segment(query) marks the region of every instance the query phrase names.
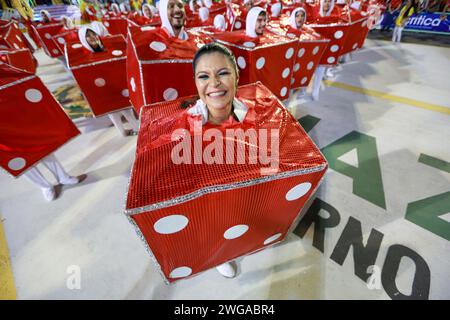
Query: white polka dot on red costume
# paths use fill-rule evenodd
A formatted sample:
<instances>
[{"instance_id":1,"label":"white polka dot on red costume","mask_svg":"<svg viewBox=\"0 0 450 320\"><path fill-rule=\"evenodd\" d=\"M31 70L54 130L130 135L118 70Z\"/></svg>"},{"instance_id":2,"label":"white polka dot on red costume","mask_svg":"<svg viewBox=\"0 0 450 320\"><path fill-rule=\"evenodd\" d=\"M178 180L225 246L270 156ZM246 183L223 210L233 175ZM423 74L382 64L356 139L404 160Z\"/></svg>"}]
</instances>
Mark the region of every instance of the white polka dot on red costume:
<instances>
[{"instance_id":1,"label":"white polka dot on red costume","mask_svg":"<svg viewBox=\"0 0 450 320\"><path fill-rule=\"evenodd\" d=\"M181 278L186 277L192 274L192 269L186 266L182 266L184 267L179 267L171 271L169 277L173 279L177 278Z\"/></svg>"},{"instance_id":2,"label":"white polka dot on red costume","mask_svg":"<svg viewBox=\"0 0 450 320\"><path fill-rule=\"evenodd\" d=\"M240 56L241 57L238 57L237 61L238 65L241 69L245 69L246 67L246 62L244 57Z\"/></svg>"},{"instance_id":3,"label":"white polka dot on red costume","mask_svg":"<svg viewBox=\"0 0 450 320\"><path fill-rule=\"evenodd\" d=\"M287 90L287 87L283 87L280 92L280 96L282 97L286 96L288 88Z\"/></svg>"},{"instance_id":4,"label":"white polka dot on red costume","mask_svg":"<svg viewBox=\"0 0 450 320\"><path fill-rule=\"evenodd\" d=\"M127 89L123 89L121 93L123 97L129 97L129 90Z\"/></svg>"},{"instance_id":5,"label":"white polka dot on red costume","mask_svg":"<svg viewBox=\"0 0 450 320\"><path fill-rule=\"evenodd\" d=\"M234 226L225 231L224 235L223 235L225 239L229 240L238 238L239 237L240 237L248 231L249 227L246 225L237 225L235 226Z\"/></svg>"},{"instance_id":6,"label":"white polka dot on red costume","mask_svg":"<svg viewBox=\"0 0 450 320\"><path fill-rule=\"evenodd\" d=\"M312 186L312 184L308 182L303 183L299 184L288 191L286 195L286 200L289 201L293 201L298 199L305 195L311 188Z\"/></svg>"},{"instance_id":7,"label":"white polka dot on red costume","mask_svg":"<svg viewBox=\"0 0 450 320\"><path fill-rule=\"evenodd\" d=\"M331 64L332 63L334 63L336 59L333 57L328 57L327 62Z\"/></svg>"},{"instance_id":8,"label":"white polka dot on red costume","mask_svg":"<svg viewBox=\"0 0 450 320\"><path fill-rule=\"evenodd\" d=\"M247 42L246 43L245 41L244 46L249 48L253 48L257 45L256 44L250 41Z\"/></svg>"},{"instance_id":9,"label":"white polka dot on red costume","mask_svg":"<svg viewBox=\"0 0 450 320\"><path fill-rule=\"evenodd\" d=\"M289 48L286 52L285 57L287 59L291 59L294 53L294 49L293 48Z\"/></svg>"},{"instance_id":10,"label":"white polka dot on red costume","mask_svg":"<svg viewBox=\"0 0 450 320\"><path fill-rule=\"evenodd\" d=\"M11 159L8 163L8 168L12 170L17 171L22 169L26 166L26 162L24 158L19 157Z\"/></svg>"},{"instance_id":11,"label":"white polka dot on red costume","mask_svg":"<svg viewBox=\"0 0 450 320\"><path fill-rule=\"evenodd\" d=\"M176 233L182 230L187 226L189 222L188 218L182 215L172 215L161 218L153 226L155 231L161 234L171 234Z\"/></svg>"},{"instance_id":12,"label":"white polka dot on red costume","mask_svg":"<svg viewBox=\"0 0 450 320\"><path fill-rule=\"evenodd\" d=\"M103 78L96 78L94 82L97 87L101 87L105 86L106 82Z\"/></svg>"},{"instance_id":13,"label":"white polka dot on red costume","mask_svg":"<svg viewBox=\"0 0 450 320\"><path fill-rule=\"evenodd\" d=\"M167 88L163 93L163 97L166 101L170 101L174 100L178 97L178 93L176 89L172 88Z\"/></svg>"},{"instance_id":14,"label":"white polka dot on red costume","mask_svg":"<svg viewBox=\"0 0 450 320\"><path fill-rule=\"evenodd\" d=\"M300 67L300 64L298 63L297 62L294 66L293 71L294 69L294 73L295 72L299 71Z\"/></svg>"},{"instance_id":15,"label":"white polka dot on red costume","mask_svg":"<svg viewBox=\"0 0 450 320\"><path fill-rule=\"evenodd\" d=\"M60 52L56 49L53 49L52 51L54 55L55 53L55 55L59 53Z\"/></svg>"},{"instance_id":16,"label":"white polka dot on red costume","mask_svg":"<svg viewBox=\"0 0 450 320\"><path fill-rule=\"evenodd\" d=\"M154 51L161 52L165 51L167 47L163 42L155 41L154 41L150 44L150 48L154 50Z\"/></svg>"},{"instance_id":17,"label":"white polka dot on red costume","mask_svg":"<svg viewBox=\"0 0 450 320\"><path fill-rule=\"evenodd\" d=\"M282 236L282 233L278 233L268 238L264 241L264 245L270 244L271 243L278 239Z\"/></svg>"},{"instance_id":18,"label":"white polka dot on red costume","mask_svg":"<svg viewBox=\"0 0 450 320\"><path fill-rule=\"evenodd\" d=\"M104 22L104 24L107 28L108 27L110 26L109 22L105 21L107 22Z\"/></svg>"},{"instance_id":19,"label":"white polka dot on red costume","mask_svg":"<svg viewBox=\"0 0 450 320\"><path fill-rule=\"evenodd\" d=\"M296 35L292 33L287 33L286 36L293 39L294 38L296 38Z\"/></svg>"},{"instance_id":20,"label":"white polka dot on red costume","mask_svg":"<svg viewBox=\"0 0 450 320\"><path fill-rule=\"evenodd\" d=\"M306 83L308 79L309 78L305 77L303 79L302 77L301 83L302 85Z\"/></svg>"},{"instance_id":21,"label":"white polka dot on red costume","mask_svg":"<svg viewBox=\"0 0 450 320\"><path fill-rule=\"evenodd\" d=\"M242 25L241 22L237 21L234 26L236 29L241 29Z\"/></svg>"},{"instance_id":22,"label":"white polka dot on red costume","mask_svg":"<svg viewBox=\"0 0 450 320\"><path fill-rule=\"evenodd\" d=\"M311 70L314 66L314 62L312 61L310 61L307 65L307 70Z\"/></svg>"},{"instance_id":23,"label":"white polka dot on red costume","mask_svg":"<svg viewBox=\"0 0 450 320\"><path fill-rule=\"evenodd\" d=\"M339 46L337 45L333 45L330 47L330 51L333 52L337 52L339 50Z\"/></svg>"},{"instance_id":24,"label":"white polka dot on red costume","mask_svg":"<svg viewBox=\"0 0 450 320\"><path fill-rule=\"evenodd\" d=\"M303 49L302 47L299 51L297 56L299 57L297 58L300 58L304 55L305 51L304 47Z\"/></svg>"},{"instance_id":25,"label":"white polka dot on red costume","mask_svg":"<svg viewBox=\"0 0 450 320\"><path fill-rule=\"evenodd\" d=\"M337 39L343 38L341 37L344 35L343 31L339 30L334 33L334 38Z\"/></svg>"},{"instance_id":26,"label":"white polka dot on red costume","mask_svg":"<svg viewBox=\"0 0 450 320\"><path fill-rule=\"evenodd\" d=\"M47 39L51 39L51 35L49 33L45 33L44 37Z\"/></svg>"},{"instance_id":27,"label":"white polka dot on red costume","mask_svg":"<svg viewBox=\"0 0 450 320\"><path fill-rule=\"evenodd\" d=\"M319 52L319 46L317 46L313 49L312 54L315 55Z\"/></svg>"},{"instance_id":28,"label":"white polka dot on red costume","mask_svg":"<svg viewBox=\"0 0 450 320\"><path fill-rule=\"evenodd\" d=\"M65 44L65 39L61 37L60 37L56 40L61 44Z\"/></svg>"},{"instance_id":29,"label":"white polka dot on red costume","mask_svg":"<svg viewBox=\"0 0 450 320\"><path fill-rule=\"evenodd\" d=\"M37 103L41 101L43 97L42 93L37 89L32 89L34 88L26 90L25 95L26 99L30 102L35 103Z\"/></svg>"},{"instance_id":30,"label":"white polka dot on red costume","mask_svg":"<svg viewBox=\"0 0 450 320\"><path fill-rule=\"evenodd\" d=\"M113 50L112 53L112 55L116 56L120 56L124 54L123 53L121 50Z\"/></svg>"},{"instance_id":31,"label":"white polka dot on red costume","mask_svg":"<svg viewBox=\"0 0 450 320\"><path fill-rule=\"evenodd\" d=\"M288 77L290 73L290 69L289 68L285 68L282 73L282 76L284 79Z\"/></svg>"},{"instance_id":32,"label":"white polka dot on red costume","mask_svg":"<svg viewBox=\"0 0 450 320\"><path fill-rule=\"evenodd\" d=\"M256 68L258 69L262 69L264 67L265 63L265 59L264 57L260 57L257 61L256 64Z\"/></svg>"},{"instance_id":33,"label":"white polka dot on red costume","mask_svg":"<svg viewBox=\"0 0 450 320\"><path fill-rule=\"evenodd\" d=\"M83 46L79 43L76 43L71 46L73 49L77 49L82 47Z\"/></svg>"},{"instance_id":34,"label":"white polka dot on red costume","mask_svg":"<svg viewBox=\"0 0 450 320\"><path fill-rule=\"evenodd\" d=\"M136 86L135 81L133 77L131 77L130 81L130 85L133 92L137 91L136 90Z\"/></svg>"}]
</instances>

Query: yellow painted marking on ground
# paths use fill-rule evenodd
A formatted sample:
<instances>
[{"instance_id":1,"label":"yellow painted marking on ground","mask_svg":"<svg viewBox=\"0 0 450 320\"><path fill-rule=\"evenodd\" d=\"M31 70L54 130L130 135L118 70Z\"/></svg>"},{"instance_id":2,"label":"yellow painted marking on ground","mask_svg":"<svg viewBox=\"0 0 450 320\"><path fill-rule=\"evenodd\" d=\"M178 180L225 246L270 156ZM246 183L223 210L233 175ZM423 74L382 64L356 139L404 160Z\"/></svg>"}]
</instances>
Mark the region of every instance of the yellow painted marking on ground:
<instances>
[{"instance_id":1,"label":"yellow painted marking on ground","mask_svg":"<svg viewBox=\"0 0 450 320\"><path fill-rule=\"evenodd\" d=\"M7 245L5 233L3 228L3 224L0 219L0 300L16 300L16 290L14 285L14 281L9 255L9 251Z\"/></svg>"},{"instance_id":2,"label":"yellow painted marking on ground","mask_svg":"<svg viewBox=\"0 0 450 320\"><path fill-rule=\"evenodd\" d=\"M404 104L419 108L450 115L450 108L438 105L428 103L416 100L394 95L375 90L367 89L339 82L325 80L325 85L331 86L350 91L363 94L369 96L389 100L395 102Z\"/></svg>"}]
</instances>

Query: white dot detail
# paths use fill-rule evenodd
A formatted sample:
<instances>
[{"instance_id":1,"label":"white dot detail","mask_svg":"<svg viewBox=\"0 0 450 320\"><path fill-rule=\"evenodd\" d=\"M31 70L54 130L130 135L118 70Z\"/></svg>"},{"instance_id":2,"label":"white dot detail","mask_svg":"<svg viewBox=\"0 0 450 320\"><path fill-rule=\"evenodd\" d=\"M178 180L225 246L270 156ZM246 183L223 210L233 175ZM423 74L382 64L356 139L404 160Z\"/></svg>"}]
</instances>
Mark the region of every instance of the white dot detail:
<instances>
[{"instance_id":1,"label":"white dot detail","mask_svg":"<svg viewBox=\"0 0 450 320\"><path fill-rule=\"evenodd\" d=\"M163 93L163 97L166 101L170 101L174 100L178 97L178 93L176 89L172 88L167 88Z\"/></svg>"},{"instance_id":2,"label":"white dot detail","mask_svg":"<svg viewBox=\"0 0 450 320\"><path fill-rule=\"evenodd\" d=\"M302 77L301 83L302 85L306 83L308 79L309 78L305 77L303 79Z\"/></svg>"},{"instance_id":3,"label":"white dot detail","mask_svg":"<svg viewBox=\"0 0 450 320\"><path fill-rule=\"evenodd\" d=\"M79 43L76 43L71 46L73 49L77 49L82 47L83 46Z\"/></svg>"},{"instance_id":4,"label":"white dot detail","mask_svg":"<svg viewBox=\"0 0 450 320\"><path fill-rule=\"evenodd\" d=\"M25 96L28 101L33 103L37 103L41 101L43 97L42 93L39 90L35 89L29 89L25 91Z\"/></svg>"},{"instance_id":5,"label":"white dot detail","mask_svg":"<svg viewBox=\"0 0 450 320\"><path fill-rule=\"evenodd\" d=\"M334 37L335 39L339 39L343 37L344 34L343 31L339 30L334 33Z\"/></svg>"},{"instance_id":6,"label":"white dot detail","mask_svg":"<svg viewBox=\"0 0 450 320\"><path fill-rule=\"evenodd\" d=\"M154 230L159 233L162 234L171 234L176 233L182 230L187 226L189 222L188 218L182 215L172 215L165 217L158 220L154 225Z\"/></svg>"},{"instance_id":7,"label":"white dot detail","mask_svg":"<svg viewBox=\"0 0 450 320\"><path fill-rule=\"evenodd\" d=\"M263 68L265 64L265 59L266 58L262 57L258 59L256 63L257 70L258 68L259 70Z\"/></svg>"},{"instance_id":8,"label":"white dot detail","mask_svg":"<svg viewBox=\"0 0 450 320\"><path fill-rule=\"evenodd\" d=\"M51 39L51 35L49 33L45 33L45 35L44 35L46 39Z\"/></svg>"},{"instance_id":9,"label":"white dot detail","mask_svg":"<svg viewBox=\"0 0 450 320\"><path fill-rule=\"evenodd\" d=\"M123 53L121 50L113 50L112 53L112 55L116 56L120 56L124 54Z\"/></svg>"},{"instance_id":10,"label":"white dot detail","mask_svg":"<svg viewBox=\"0 0 450 320\"><path fill-rule=\"evenodd\" d=\"M109 22L105 21L107 22L104 22L104 24L107 28L108 27L110 26Z\"/></svg>"},{"instance_id":11,"label":"white dot detail","mask_svg":"<svg viewBox=\"0 0 450 320\"><path fill-rule=\"evenodd\" d=\"M8 163L8 168L10 168L12 170L17 171L22 169L26 166L26 162L24 158L18 157L17 158L11 159Z\"/></svg>"},{"instance_id":12,"label":"white dot detail","mask_svg":"<svg viewBox=\"0 0 450 320\"><path fill-rule=\"evenodd\" d=\"M305 195L311 188L312 184L308 182L304 183L302 183L290 189L286 195L286 200L289 201L293 201L298 199Z\"/></svg>"},{"instance_id":13,"label":"white dot detail","mask_svg":"<svg viewBox=\"0 0 450 320\"><path fill-rule=\"evenodd\" d=\"M173 270L172 271L169 276L169 277L173 279L177 278L181 278L186 277L192 274L192 269L188 267L184 266L183 267L179 267Z\"/></svg>"},{"instance_id":14,"label":"white dot detail","mask_svg":"<svg viewBox=\"0 0 450 320\"><path fill-rule=\"evenodd\" d=\"M150 48L154 50L154 51L161 52L165 51L167 47L166 46L164 43L158 41L154 41L150 44Z\"/></svg>"},{"instance_id":15,"label":"white dot detail","mask_svg":"<svg viewBox=\"0 0 450 320\"><path fill-rule=\"evenodd\" d=\"M133 77L131 77L130 84L131 88L133 92L136 92L136 86L135 81Z\"/></svg>"},{"instance_id":16,"label":"white dot detail","mask_svg":"<svg viewBox=\"0 0 450 320\"><path fill-rule=\"evenodd\" d=\"M299 71L300 67L300 64L298 63L297 62L294 66L293 71L294 69L294 73L295 72Z\"/></svg>"},{"instance_id":17,"label":"white dot detail","mask_svg":"<svg viewBox=\"0 0 450 320\"><path fill-rule=\"evenodd\" d=\"M249 48L253 48L257 45L256 44L250 41L247 42L246 43L245 41L244 46Z\"/></svg>"},{"instance_id":18,"label":"white dot detail","mask_svg":"<svg viewBox=\"0 0 450 320\"><path fill-rule=\"evenodd\" d=\"M335 62L335 58L333 57L328 57L327 62L330 63L334 63Z\"/></svg>"},{"instance_id":19,"label":"white dot detail","mask_svg":"<svg viewBox=\"0 0 450 320\"><path fill-rule=\"evenodd\" d=\"M302 47L299 51L297 56L299 57L297 58L301 58L305 53L305 49L303 48Z\"/></svg>"},{"instance_id":20,"label":"white dot detail","mask_svg":"<svg viewBox=\"0 0 450 320\"><path fill-rule=\"evenodd\" d=\"M291 59L294 53L294 49L293 48L289 48L286 52L285 57L287 59Z\"/></svg>"},{"instance_id":21,"label":"white dot detail","mask_svg":"<svg viewBox=\"0 0 450 320\"><path fill-rule=\"evenodd\" d=\"M232 227L225 231L224 235L223 235L225 239L229 240L234 239L240 237L248 231L249 227L246 225L237 225L233 227Z\"/></svg>"},{"instance_id":22,"label":"white dot detail","mask_svg":"<svg viewBox=\"0 0 450 320\"><path fill-rule=\"evenodd\" d=\"M245 69L246 65L246 62L244 57L240 56L241 57L238 57L237 61L238 65L241 69Z\"/></svg>"},{"instance_id":23,"label":"white dot detail","mask_svg":"<svg viewBox=\"0 0 450 320\"><path fill-rule=\"evenodd\" d=\"M56 49L54 49L52 50L53 54L57 54L60 52Z\"/></svg>"},{"instance_id":24,"label":"white dot detail","mask_svg":"<svg viewBox=\"0 0 450 320\"><path fill-rule=\"evenodd\" d=\"M242 25L241 22L237 21L235 24L235 28L237 29L241 29Z\"/></svg>"},{"instance_id":25,"label":"white dot detail","mask_svg":"<svg viewBox=\"0 0 450 320\"><path fill-rule=\"evenodd\" d=\"M264 245L270 244L271 243L278 239L282 236L282 233L278 233L268 238L264 241Z\"/></svg>"},{"instance_id":26,"label":"white dot detail","mask_svg":"<svg viewBox=\"0 0 450 320\"><path fill-rule=\"evenodd\" d=\"M283 87L280 92L281 97L282 97L286 96L288 88L287 90L287 87Z\"/></svg>"},{"instance_id":27,"label":"white dot detail","mask_svg":"<svg viewBox=\"0 0 450 320\"><path fill-rule=\"evenodd\" d=\"M59 37L57 41L61 44L65 44L65 39L61 37Z\"/></svg>"},{"instance_id":28,"label":"white dot detail","mask_svg":"<svg viewBox=\"0 0 450 320\"><path fill-rule=\"evenodd\" d=\"M315 55L319 52L319 46L317 46L313 49L312 54Z\"/></svg>"},{"instance_id":29,"label":"white dot detail","mask_svg":"<svg viewBox=\"0 0 450 320\"><path fill-rule=\"evenodd\" d=\"M307 70L311 70L314 66L314 62L312 61L308 63L307 66Z\"/></svg>"},{"instance_id":30,"label":"white dot detail","mask_svg":"<svg viewBox=\"0 0 450 320\"><path fill-rule=\"evenodd\" d=\"M284 79L288 77L290 73L290 69L289 68L285 68L282 73L282 76Z\"/></svg>"},{"instance_id":31,"label":"white dot detail","mask_svg":"<svg viewBox=\"0 0 450 320\"><path fill-rule=\"evenodd\" d=\"M330 47L330 51L333 52L337 52L339 50L339 46L338 45L334 45Z\"/></svg>"},{"instance_id":32,"label":"white dot detail","mask_svg":"<svg viewBox=\"0 0 450 320\"><path fill-rule=\"evenodd\" d=\"M129 90L127 89L123 89L121 93L123 97L129 97Z\"/></svg>"},{"instance_id":33,"label":"white dot detail","mask_svg":"<svg viewBox=\"0 0 450 320\"><path fill-rule=\"evenodd\" d=\"M106 82L103 78L96 78L94 82L97 87L101 87L105 86Z\"/></svg>"}]
</instances>

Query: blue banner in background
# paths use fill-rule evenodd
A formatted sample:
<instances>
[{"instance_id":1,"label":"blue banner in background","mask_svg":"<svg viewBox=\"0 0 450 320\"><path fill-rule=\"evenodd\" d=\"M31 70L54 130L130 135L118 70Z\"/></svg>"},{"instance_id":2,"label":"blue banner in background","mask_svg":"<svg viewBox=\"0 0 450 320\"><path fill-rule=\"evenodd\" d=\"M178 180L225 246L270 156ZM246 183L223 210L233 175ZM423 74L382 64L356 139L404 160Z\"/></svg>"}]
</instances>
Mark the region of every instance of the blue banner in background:
<instances>
[{"instance_id":1,"label":"blue banner in background","mask_svg":"<svg viewBox=\"0 0 450 320\"><path fill-rule=\"evenodd\" d=\"M413 15L410 19L405 28L405 30L430 31L428 32L441 32L450 34L450 14L436 13L422 13L418 15ZM446 18L442 20L443 14Z\"/></svg>"}]
</instances>

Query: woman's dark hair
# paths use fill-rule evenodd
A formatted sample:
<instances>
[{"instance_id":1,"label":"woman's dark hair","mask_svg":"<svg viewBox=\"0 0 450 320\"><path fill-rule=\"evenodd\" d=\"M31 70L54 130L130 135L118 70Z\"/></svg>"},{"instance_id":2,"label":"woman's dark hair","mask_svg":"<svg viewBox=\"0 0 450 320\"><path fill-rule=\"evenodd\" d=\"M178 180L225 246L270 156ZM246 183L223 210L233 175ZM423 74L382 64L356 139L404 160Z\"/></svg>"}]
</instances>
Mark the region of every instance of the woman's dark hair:
<instances>
[{"instance_id":1,"label":"woman's dark hair","mask_svg":"<svg viewBox=\"0 0 450 320\"><path fill-rule=\"evenodd\" d=\"M193 60L193 64L194 76L195 74L196 68L199 58L206 54L219 53L223 54L230 62L235 70L237 76L239 75L237 66L235 58L232 52L227 48L223 45L216 42L212 42L207 44L206 44L199 49L196 53Z\"/></svg>"}]
</instances>

